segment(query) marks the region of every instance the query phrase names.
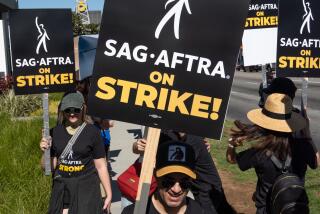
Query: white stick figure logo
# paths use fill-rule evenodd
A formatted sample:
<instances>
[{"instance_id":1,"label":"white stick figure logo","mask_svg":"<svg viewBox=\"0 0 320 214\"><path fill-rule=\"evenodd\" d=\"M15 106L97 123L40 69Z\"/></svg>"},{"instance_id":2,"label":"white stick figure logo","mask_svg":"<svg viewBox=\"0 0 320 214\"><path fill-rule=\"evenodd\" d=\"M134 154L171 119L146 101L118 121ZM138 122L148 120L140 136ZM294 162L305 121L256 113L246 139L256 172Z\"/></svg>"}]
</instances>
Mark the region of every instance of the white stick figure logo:
<instances>
[{"instance_id":1,"label":"white stick figure logo","mask_svg":"<svg viewBox=\"0 0 320 214\"><path fill-rule=\"evenodd\" d=\"M155 38L159 38L160 33L165 25L171 18L172 17L174 17L174 34L176 39L179 39L179 31L180 19L183 8L185 5L185 9L186 7L188 13L191 14L191 12L188 0L168 0L165 5L165 9L167 8L168 4L173 3L171 2L177 1L175 5L170 9L162 19L158 25L155 32Z\"/></svg>"},{"instance_id":2,"label":"white stick figure logo","mask_svg":"<svg viewBox=\"0 0 320 214\"><path fill-rule=\"evenodd\" d=\"M48 52L46 42L46 40L50 40L50 39L43 24L38 24L38 17L36 17L35 22L36 25L38 30L39 34L37 38L38 42L36 50L36 53L39 54L40 47L42 46L44 50L47 53Z\"/></svg>"},{"instance_id":3,"label":"white stick figure logo","mask_svg":"<svg viewBox=\"0 0 320 214\"><path fill-rule=\"evenodd\" d=\"M314 20L311 9L310 4L310 2L305 2L305 0L303 0L304 11L305 13L302 18L303 18L303 22L300 29L300 34L303 34L303 31L306 26L307 28L308 33L312 32L310 30L310 24L311 20L314 21Z\"/></svg>"},{"instance_id":4,"label":"white stick figure logo","mask_svg":"<svg viewBox=\"0 0 320 214\"><path fill-rule=\"evenodd\" d=\"M69 150L71 151L68 153L67 159L69 160L73 159L73 150Z\"/></svg>"}]
</instances>

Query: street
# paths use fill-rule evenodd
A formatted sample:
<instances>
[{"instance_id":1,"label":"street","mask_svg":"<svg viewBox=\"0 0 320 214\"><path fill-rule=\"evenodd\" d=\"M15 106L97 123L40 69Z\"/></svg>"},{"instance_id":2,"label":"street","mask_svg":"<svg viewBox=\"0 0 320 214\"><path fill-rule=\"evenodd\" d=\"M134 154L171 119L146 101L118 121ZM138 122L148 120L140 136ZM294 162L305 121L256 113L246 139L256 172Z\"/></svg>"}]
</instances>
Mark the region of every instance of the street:
<instances>
[{"instance_id":1,"label":"street","mask_svg":"<svg viewBox=\"0 0 320 214\"><path fill-rule=\"evenodd\" d=\"M262 78L261 72L248 72L236 71L233 83L232 89L227 115L227 119L239 119L243 121L247 121L246 117L246 113L251 109L258 108L259 96L258 91ZM309 78L308 93L308 97L307 112L310 119L311 133L314 141L319 150L320 147L320 122L320 101L318 92L320 89L320 80L313 78ZM296 97L294 101L294 106L300 109L301 93L301 78L292 78L298 89L296 93Z\"/></svg>"}]
</instances>

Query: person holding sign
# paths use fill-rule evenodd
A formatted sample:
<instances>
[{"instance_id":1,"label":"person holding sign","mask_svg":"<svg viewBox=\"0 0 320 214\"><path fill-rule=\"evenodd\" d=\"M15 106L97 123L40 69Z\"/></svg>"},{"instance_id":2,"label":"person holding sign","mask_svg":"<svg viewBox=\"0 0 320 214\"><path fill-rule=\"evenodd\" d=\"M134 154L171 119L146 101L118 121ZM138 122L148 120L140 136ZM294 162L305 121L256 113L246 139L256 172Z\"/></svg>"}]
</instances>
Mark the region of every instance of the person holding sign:
<instances>
[{"instance_id":1,"label":"person holding sign","mask_svg":"<svg viewBox=\"0 0 320 214\"><path fill-rule=\"evenodd\" d=\"M195 170L197 175L197 179L192 182L191 190L193 194L195 199L201 206L204 210L204 212L209 214L216 213L230 214L235 213L232 207L228 203L225 197L220 177L214 163L212 158L209 153L206 146L206 140L202 137L192 135L180 132L176 132L171 130L163 131L162 130L159 141L159 145L167 141L172 140L177 140L182 142L191 146L195 152L196 157L195 160ZM140 139L133 144L133 152L137 154L143 154L147 143L145 139Z\"/></svg>"},{"instance_id":2,"label":"person holding sign","mask_svg":"<svg viewBox=\"0 0 320 214\"><path fill-rule=\"evenodd\" d=\"M256 190L253 197L257 210L257 214L262 214L271 213L271 191L276 179L286 171L295 175L304 182L307 166L313 169L317 168L317 156L312 144L312 140L310 136L308 122L304 117L297 113L292 111L292 101L290 97L284 94L274 93L268 96L263 108L252 110L248 112L247 117L255 125L248 125L244 124L239 121L235 122L236 128L232 129L231 137L229 140L229 145L226 153L227 161L233 164L237 163L240 169L244 171L254 167L258 178ZM241 145L246 141L256 141L257 143L250 148L237 154L235 148ZM301 131L306 134L303 139L299 140L293 137L293 132ZM282 162L286 169L280 170L275 163L274 159L279 160L276 162Z\"/></svg>"},{"instance_id":3,"label":"person holding sign","mask_svg":"<svg viewBox=\"0 0 320 214\"><path fill-rule=\"evenodd\" d=\"M99 130L93 125L85 123L86 106L84 104L84 97L79 93L69 93L62 99L60 107L63 117L59 118L58 125L51 130L51 141L43 138L40 143L41 151L50 148L52 160L53 174L53 184L49 209L50 214L72 213L76 214L103 213L103 210L110 211L112 195L110 180L108 172L106 167L105 152L102 139ZM107 195L103 204L102 202L100 188L100 182L101 182Z\"/></svg>"},{"instance_id":4,"label":"person holding sign","mask_svg":"<svg viewBox=\"0 0 320 214\"><path fill-rule=\"evenodd\" d=\"M197 178L195 171L195 153L192 146L178 141L167 141L167 142L160 144L157 153L155 171L155 175L158 187L156 191L150 197L148 202L146 214L158 214L163 213L178 214L182 213L189 214L202 214L203 210L197 202L187 196L188 192L191 187L191 181ZM122 214L130 214L134 212L134 203L123 210Z\"/></svg>"}]
</instances>

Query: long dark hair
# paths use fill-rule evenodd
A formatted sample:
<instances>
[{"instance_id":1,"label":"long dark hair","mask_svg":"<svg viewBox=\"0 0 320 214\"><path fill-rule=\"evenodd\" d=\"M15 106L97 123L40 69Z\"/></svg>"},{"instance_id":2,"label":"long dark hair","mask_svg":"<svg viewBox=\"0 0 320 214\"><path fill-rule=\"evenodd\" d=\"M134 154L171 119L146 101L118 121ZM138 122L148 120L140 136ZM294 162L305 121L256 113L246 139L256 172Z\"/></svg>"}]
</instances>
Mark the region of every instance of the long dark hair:
<instances>
[{"instance_id":1,"label":"long dark hair","mask_svg":"<svg viewBox=\"0 0 320 214\"><path fill-rule=\"evenodd\" d=\"M235 126L231 130L231 135L230 133L232 139L236 140L237 143L241 144L246 141L246 142L251 141L256 141L257 143L252 146L256 150L260 151L268 156L270 156L273 154L282 161L285 161L287 156L291 156L291 149L290 144L292 141L292 134L290 133L279 132L265 129L256 125L248 125L237 120L234 122Z\"/></svg>"}]
</instances>

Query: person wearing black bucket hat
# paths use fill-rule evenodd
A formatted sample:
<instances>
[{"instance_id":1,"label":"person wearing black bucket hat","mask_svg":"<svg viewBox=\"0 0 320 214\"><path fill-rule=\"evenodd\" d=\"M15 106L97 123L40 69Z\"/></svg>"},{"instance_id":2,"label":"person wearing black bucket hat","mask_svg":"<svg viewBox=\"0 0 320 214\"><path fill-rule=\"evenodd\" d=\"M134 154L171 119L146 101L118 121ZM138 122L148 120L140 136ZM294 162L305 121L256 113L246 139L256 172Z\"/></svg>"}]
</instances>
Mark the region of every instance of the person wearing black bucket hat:
<instances>
[{"instance_id":1,"label":"person wearing black bucket hat","mask_svg":"<svg viewBox=\"0 0 320 214\"><path fill-rule=\"evenodd\" d=\"M160 144L157 153L155 170L154 172L158 187L156 191L150 197L148 202L146 214L160 214L164 213L177 214L183 213L186 214L202 214L203 211L200 205L195 201L187 196L188 193L191 186L191 181L197 178L195 171L195 154L193 149L190 145L177 141L167 141L167 142ZM131 214L134 210L134 203L123 210L122 214Z\"/></svg>"},{"instance_id":2,"label":"person wearing black bucket hat","mask_svg":"<svg viewBox=\"0 0 320 214\"><path fill-rule=\"evenodd\" d=\"M301 115L293 111L292 103L292 99L285 94L273 93L268 96L263 108L253 109L247 113L248 119L255 125L250 125L244 124L239 121L235 121L236 127L231 130L231 135L229 142L228 148L226 153L227 161L233 164L238 164L239 168L243 171L254 168L258 178L256 190L253 196L257 210L256 214L267 214L271 213L271 207L270 203L271 197L271 190L274 183L281 172L274 163L273 159L275 158L283 163L290 159L291 163L288 167L289 172L295 174L303 181L308 166L313 169L317 168L317 154L309 138L305 138L303 141L299 141L293 137L293 133L302 130L308 129L308 121ZM235 148L249 141L253 141L258 142L250 148L237 154Z\"/></svg>"}]
</instances>

